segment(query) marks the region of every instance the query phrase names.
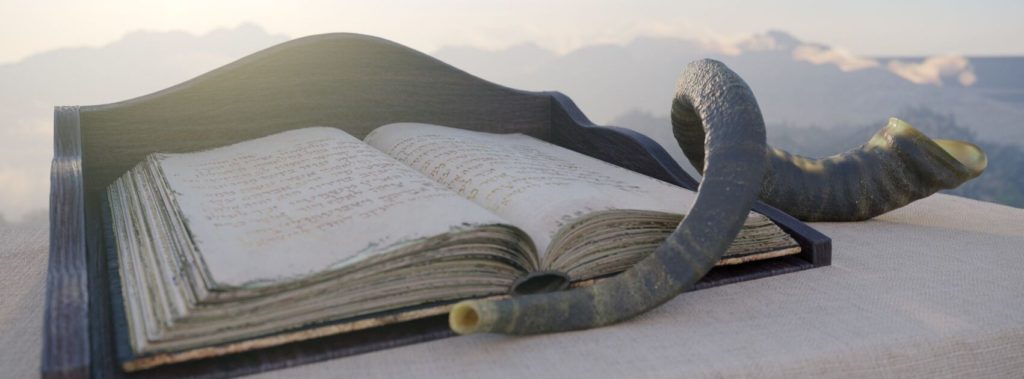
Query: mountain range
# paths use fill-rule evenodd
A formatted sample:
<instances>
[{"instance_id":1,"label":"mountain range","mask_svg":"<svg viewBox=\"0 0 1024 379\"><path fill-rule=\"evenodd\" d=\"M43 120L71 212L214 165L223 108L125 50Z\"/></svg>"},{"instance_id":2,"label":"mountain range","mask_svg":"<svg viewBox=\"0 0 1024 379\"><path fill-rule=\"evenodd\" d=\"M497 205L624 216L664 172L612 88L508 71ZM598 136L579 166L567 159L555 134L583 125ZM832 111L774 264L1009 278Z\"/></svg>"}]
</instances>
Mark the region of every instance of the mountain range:
<instances>
[{"instance_id":1,"label":"mountain range","mask_svg":"<svg viewBox=\"0 0 1024 379\"><path fill-rule=\"evenodd\" d=\"M515 88L531 90L556 90L569 94L596 123L632 127L651 136L680 158L666 118L678 75L689 61L706 57L722 60L746 79L757 96L769 126L769 136L780 131L813 136L841 129L853 130L882 121L908 107L923 107L948 116L977 140L1024 147L1024 57L860 57L826 45L804 42L784 32L772 31L730 45L712 44L683 38L643 37L621 45L594 45L559 54L528 43L494 51L470 47L444 47L430 54L476 76ZM181 32L132 32L117 41L102 46L65 48L40 53L14 63L0 64L0 220L38 219L39 211L47 207L49 162L52 156L52 109L54 105L99 104L128 99L163 89L261 49L288 40L288 36L273 34L251 23L198 35Z\"/></svg>"},{"instance_id":2,"label":"mountain range","mask_svg":"<svg viewBox=\"0 0 1024 379\"><path fill-rule=\"evenodd\" d=\"M119 40L102 46L61 48L36 54L19 61L0 65L0 220L4 217L10 222L34 218L33 213L46 208L49 194L49 169L52 151L53 106L58 105L81 105L100 104L124 100L157 91L186 80L259 50L287 40L288 36L272 34L253 24L243 24L235 28L215 30L200 36L182 32L163 32L141 31L127 34Z\"/></svg>"},{"instance_id":3,"label":"mountain range","mask_svg":"<svg viewBox=\"0 0 1024 379\"><path fill-rule=\"evenodd\" d=\"M756 95L767 123L773 125L830 128L856 126L888 117L907 107L924 107L951 114L981 140L1024 145L1024 57L975 57L950 56L898 58L877 58L861 57L820 44L804 42L784 32L772 30L724 48L681 38L639 38L623 45L594 45L560 55L528 43L494 51L468 47L447 47L434 52L434 56L476 75L510 87L535 90L556 90L566 93L597 123L606 123L630 111L641 111L659 115L667 114L678 76L688 62L702 58L721 60L744 78Z\"/></svg>"},{"instance_id":4,"label":"mountain range","mask_svg":"<svg viewBox=\"0 0 1024 379\"><path fill-rule=\"evenodd\" d=\"M926 135L937 138L975 141L988 157L988 166L981 175L954 189L943 192L980 200L1018 207L1024 207L1024 148L1018 145L984 141L977 141L975 133L961 125L952 115L923 107L910 107L901 109L894 114L898 118L915 121L915 127ZM818 158L840 153L865 143L886 121L883 117L866 124L843 128L797 127L774 125L767 125L767 141L770 145L798 155ZM648 135L660 142L688 173L697 178L696 172L688 162L675 142L669 127L670 121L667 115L657 116L641 111L631 111L611 121L616 125L631 125L635 128L655 132Z\"/></svg>"}]
</instances>

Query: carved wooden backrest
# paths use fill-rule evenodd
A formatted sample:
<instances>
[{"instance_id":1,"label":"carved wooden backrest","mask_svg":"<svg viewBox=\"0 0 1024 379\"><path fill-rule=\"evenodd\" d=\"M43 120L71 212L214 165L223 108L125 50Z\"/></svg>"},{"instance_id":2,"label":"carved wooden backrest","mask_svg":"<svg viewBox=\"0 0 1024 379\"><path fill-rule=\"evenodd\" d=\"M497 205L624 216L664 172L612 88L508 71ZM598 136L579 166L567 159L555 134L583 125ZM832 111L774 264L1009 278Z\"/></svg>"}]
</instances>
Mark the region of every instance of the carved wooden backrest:
<instances>
[{"instance_id":1,"label":"carved wooden backrest","mask_svg":"<svg viewBox=\"0 0 1024 379\"><path fill-rule=\"evenodd\" d=\"M184 152L220 146L291 129L312 126L334 126L360 138L376 127L393 122L423 122L491 132L520 132L548 140L550 94L524 92L500 86L472 76L419 52L383 39L355 34L327 34L298 39L261 51L184 83L150 95L113 104L79 108L82 143L82 160L86 191L91 194L104 188L126 170L152 152Z\"/></svg>"}]
</instances>

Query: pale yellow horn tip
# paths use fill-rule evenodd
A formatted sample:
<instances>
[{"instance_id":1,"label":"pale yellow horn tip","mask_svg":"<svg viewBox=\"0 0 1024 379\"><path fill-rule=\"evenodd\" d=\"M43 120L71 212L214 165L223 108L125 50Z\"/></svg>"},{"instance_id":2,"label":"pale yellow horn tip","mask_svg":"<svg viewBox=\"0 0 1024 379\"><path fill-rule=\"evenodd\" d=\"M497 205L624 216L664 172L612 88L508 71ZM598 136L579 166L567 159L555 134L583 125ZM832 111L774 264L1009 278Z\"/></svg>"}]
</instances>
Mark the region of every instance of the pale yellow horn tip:
<instances>
[{"instance_id":1,"label":"pale yellow horn tip","mask_svg":"<svg viewBox=\"0 0 1024 379\"><path fill-rule=\"evenodd\" d=\"M456 304L449 313L449 324L451 329L458 334L463 335L475 333L479 329L480 323L480 316L478 312L471 302L467 301L463 301Z\"/></svg>"}]
</instances>

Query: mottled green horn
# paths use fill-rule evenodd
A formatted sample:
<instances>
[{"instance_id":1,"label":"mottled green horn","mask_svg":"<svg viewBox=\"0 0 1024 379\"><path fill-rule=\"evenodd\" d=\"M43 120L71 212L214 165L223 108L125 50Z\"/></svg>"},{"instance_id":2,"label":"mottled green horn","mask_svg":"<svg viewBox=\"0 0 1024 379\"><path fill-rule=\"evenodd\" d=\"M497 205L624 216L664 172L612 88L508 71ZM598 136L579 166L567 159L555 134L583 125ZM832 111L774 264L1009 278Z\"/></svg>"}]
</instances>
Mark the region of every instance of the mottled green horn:
<instances>
[{"instance_id":1,"label":"mottled green horn","mask_svg":"<svg viewBox=\"0 0 1024 379\"><path fill-rule=\"evenodd\" d=\"M682 223L655 251L626 272L588 287L559 292L511 297L504 300L476 300L460 302L451 310L449 321L453 330L461 334L488 332L515 334L530 334L591 328L611 324L633 317L669 300L690 287L710 270L735 238L756 198L765 172L766 149L764 124L753 94L741 78L720 62L704 60L689 64L682 75L673 108L685 107L703 128L702 134L707 136L702 156L707 162L695 202Z\"/></svg>"},{"instance_id":2,"label":"mottled green horn","mask_svg":"<svg viewBox=\"0 0 1024 379\"><path fill-rule=\"evenodd\" d=\"M888 123L864 145L840 154L821 159L813 159L791 154L785 151L769 147L768 170L760 190L759 199L804 221L856 221L865 220L903 206L943 189L951 189L981 174L987 165L986 154L975 145L964 141L931 139L905 122L892 117ZM703 131L700 118L687 103L677 98L673 104L672 117L673 131L685 154L698 171L704 170ZM756 107L752 97L748 106Z\"/></svg>"}]
</instances>

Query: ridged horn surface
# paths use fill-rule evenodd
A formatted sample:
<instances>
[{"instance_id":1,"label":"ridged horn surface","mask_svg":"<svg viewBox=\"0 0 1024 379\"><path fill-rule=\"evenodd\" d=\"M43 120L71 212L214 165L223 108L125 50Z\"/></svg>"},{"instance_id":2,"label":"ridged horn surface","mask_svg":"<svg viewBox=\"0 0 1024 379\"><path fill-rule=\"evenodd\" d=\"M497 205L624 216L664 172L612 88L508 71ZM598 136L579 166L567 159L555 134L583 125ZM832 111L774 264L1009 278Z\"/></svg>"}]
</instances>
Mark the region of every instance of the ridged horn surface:
<instances>
[{"instance_id":1,"label":"ridged horn surface","mask_svg":"<svg viewBox=\"0 0 1024 379\"><path fill-rule=\"evenodd\" d=\"M721 257L738 233L759 192L766 167L766 152L764 123L752 93L742 79L720 62L704 60L690 63L682 75L673 107L685 107L698 121L692 125L700 125L703 144L701 159L707 162L695 202L687 215L674 232L651 254L623 273L589 287L557 292L519 296L501 300L471 300L457 303L448 316L452 329L461 334L488 332L512 334L531 334L591 328L611 324L633 317L669 300L690 287L708 272Z\"/></svg>"},{"instance_id":2,"label":"ridged horn surface","mask_svg":"<svg viewBox=\"0 0 1024 379\"><path fill-rule=\"evenodd\" d=\"M628 319L669 300L690 287L712 268L734 239L756 197L805 221L852 221L868 219L944 189L953 188L983 173L988 160L979 147L964 141L933 140L901 120L893 118L863 146L822 160L806 158L766 146L763 120L754 95L742 79L720 62L704 60L689 64L683 74L672 105L673 132L685 155L703 176L693 208L669 238L650 255L624 273L590 287L559 292L521 296L503 300L474 300L457 303L449 318L452 329L461 334L485 332L527 334L574 330L601 326Z\"/></svg>"},{"instance_id":3,"label":"ridged horn surface","mask_svg":"<svg viewBox=\"0 0 1024 379\"><path fill-rule=\"evenodd\" d=\"M933 140L902 120L890 118L889 122L863 145L840 154L820 159L807 158L769 147L768 170L760 190L760 200L805 221L857 221L869 219L930 195L940 190L953 188L981 174L987 165L987 157L979 147L968 142L951 140ZM686 156L698 171L704 170L703 129L700 119L687 104L677 98L673 101L672 116L673 131ZM743 107L757 107L752 97Z\"/></svg>"}]
</instances>

